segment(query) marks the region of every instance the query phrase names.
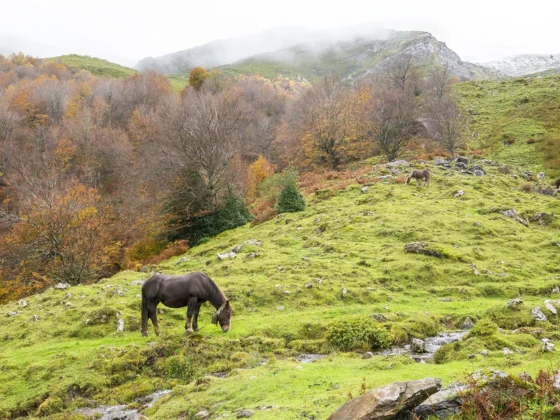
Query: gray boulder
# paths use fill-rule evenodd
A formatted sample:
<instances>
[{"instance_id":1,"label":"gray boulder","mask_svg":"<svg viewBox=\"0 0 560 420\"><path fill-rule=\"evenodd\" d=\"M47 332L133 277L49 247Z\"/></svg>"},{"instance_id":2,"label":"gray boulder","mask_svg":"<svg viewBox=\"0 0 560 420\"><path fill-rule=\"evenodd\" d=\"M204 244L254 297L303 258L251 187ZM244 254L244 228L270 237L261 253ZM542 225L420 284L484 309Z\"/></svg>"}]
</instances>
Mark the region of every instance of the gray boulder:
<instances>
[{"instance_id":1,"label":"gray boulder","mask_svg":"<svg viewBox=\"0 0 560 420\"><path fill-rule=\"evenodd\" d=\"M356 420L360 419L375 420L387 420L397 418L401 418L409 414L421 403L441 389L441 380L436 378L424 378L426 379L404 382L396 382L374 390L352 400L343 405L330 416L327 420Z\"/></svg>"},{"instance_id":2,"label":"gray boulder","mask_svg":"<svg viewBox=\"0 0 560 420\"><path fill-rule=\"evenodd\" d=\"M514 309L520 307L522 304L523 306L523 300L518 298L516 298L508 301L506 305L509 308Z\"/></svg>"},{"instance_id":3,"label":"gray boulder","mask_svg":"<svg viewBox=\"0 0 560 420\"><path fill-rule=\"evenodd\" d=\"M432 395L424 402L417 407L416 414L420 419L428 418L432 416L439 418L449 417L460 413L464 400L460 395L467 387L461 384L453 384Z\"/></svg>"},{"instance_id":4,"label":"gray boulder","mask_svg":"<svg viewBox=\"0 0 560 420\"><path fill-rule=\"evenodd\" d=\"M543 313L540 307L533 307L531 311L533 318L537 321L546 321L547 319L546 315Z\"/></svg>"},{"instance_id":5,"label":"gray boulder","mask_svg":"<svg viewBox=\"0 0 560 420\"><path fill-rule=\"evenodd\" d=\"M254 413L251 410L245 409L238 411L237 416L237 418L247 418L251 417Z\"/></svg>"},{"instance_id":6,"label":"gray boulder","mask_svg":"<svg viewBox=\"0 0 560 420\"><path fill-rule=\"evenodd\" d=\"M546 338L542 338L541 340L542 344L542 351L545 352L551 352L555 350L555 346L554 345L550 340Z\"/></svg>"},{"instance_id":7,"label":"gray boulder","mask_svg":"<svg viewBox=\"0 0 560 420\"><path fill-rule=\"evenodd\" d=\"M412 352L417 353L424 353L425 351L425 343L424 341L420 339L414 338L411 343L411 348Z\"/></svg>"},{"instance_id":8,"label":"gray boulder","mask_svg":"<svg viewBox=\"0 0 560 420\"><path fill-rule=\"evenodd\" d=\"M545 308L554 315L556 315L558 314L557 310L550 300L545 300L544 303Z\"/></svg>"},{"instance_id":9,"label":"gray boulder","mask_svg":"<svg viewBox=\"0 0 560 420\"><path fill-rule=\"evenodd\" d=\"M509 210L500 211L500 215L501 214L514 220L526 226L527 228L529 225L529 221L520 217L518 211L515 209L511 209Z\"/></svg>"},{"instance_id":10,"label":"gray boulder","mask_svg":"<svg viewBox=\"0 0 560 420\"><path fill-rule=\"evenodd\" d=\"M464 157L457 157L456 162L457 160L457 164L458 163L468 164L468 158Z\"/></svg>"},{"instance_id":11,"label":"gray boulder","mask_svg":"<svg viewBox=\"0 0 560 420\"><path fill-rule=\"evenodd\" d=\"M59 289L62 290L67 289L71 286L67 283L61 282L54 286L55 289Z\"/></svg>"},{"instance_id":12,"label":"gray boulder","mask_svg":"<svg viewBox=\"0 0 560 420\"><path fill-rule=\"evenodd\" d=\"M460 327L465 330L469 330L473 328L475 324L474 323L471 318L467 316L461 324Z\"/></svg>"}]
</instances>

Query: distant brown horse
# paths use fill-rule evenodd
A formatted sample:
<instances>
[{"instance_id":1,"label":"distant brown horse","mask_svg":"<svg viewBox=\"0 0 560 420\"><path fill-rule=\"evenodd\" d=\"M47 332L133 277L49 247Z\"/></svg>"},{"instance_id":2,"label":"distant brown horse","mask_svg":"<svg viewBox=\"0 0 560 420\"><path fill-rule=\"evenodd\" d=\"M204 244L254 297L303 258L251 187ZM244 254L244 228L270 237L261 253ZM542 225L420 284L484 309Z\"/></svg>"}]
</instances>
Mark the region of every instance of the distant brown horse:
<instances>
[{"instance_id":1,"label":"distant brown horse","mask_svg":"<svg viewBox=\"0 0 560 420\"><path fill-rule=\"evenodd\" d=\"M217 310L212 317L212 323L221 326L224 333L230 329L232 311L229 301L213 280L203 273L196 272L181 276L170 276L158 274L153 276L142 285L142 334L147 337L148 317L152 321L157 336L160 333L157 321L157 306L160 302L171 308L179 308L188 306L185 328L188 334L198 330L198 316L201 305L208 300Z\"/></svg>"},{"instance_id":2,"label":"distant brown horse","mask_svg":"<svg viewBox=\"0 0 560 420\"><path fill-rule=\"evenodd\" d=\"M560 189L560 179L559 179L555 181L555 187L558 189Z\"/></svg>"},{"instance_id":3,"label":"distant brown horse","mask_svg":"<svg viewBox=\"0 0 560 420\"><path fill-rule=\"evenodd\" d=\"M429 171L430 170L424 169L426 170L413 170L409 176L407 177L406 184L408 185L411 179L415 179L418 185L420 185L420 181L423 180L425 185L429 186L431 181L431 175Z\"/></svg>"}]
</instances>

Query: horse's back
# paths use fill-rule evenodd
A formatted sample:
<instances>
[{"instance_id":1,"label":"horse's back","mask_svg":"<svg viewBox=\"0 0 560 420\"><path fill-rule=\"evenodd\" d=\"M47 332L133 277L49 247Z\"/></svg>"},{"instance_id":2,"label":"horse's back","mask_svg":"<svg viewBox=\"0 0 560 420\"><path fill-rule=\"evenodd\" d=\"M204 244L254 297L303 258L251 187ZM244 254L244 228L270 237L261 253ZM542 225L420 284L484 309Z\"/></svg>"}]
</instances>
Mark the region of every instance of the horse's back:
<instances>
[{"instance_id":1,"label":"horse's back","mask_svg":"<svg viewBox=\"0 0 560 420\"><path fill-rule=\"evenodd\" d=\"M208 300L210 294L213 289L212 286L213 282L205 273L195 272L184 275L172 276L158 274L153 276L144 283L142 290L143 296L157 300L170 307L181 307L186 305L190 297L196 297L204 301Z\"/></svg>"}]
</instances>

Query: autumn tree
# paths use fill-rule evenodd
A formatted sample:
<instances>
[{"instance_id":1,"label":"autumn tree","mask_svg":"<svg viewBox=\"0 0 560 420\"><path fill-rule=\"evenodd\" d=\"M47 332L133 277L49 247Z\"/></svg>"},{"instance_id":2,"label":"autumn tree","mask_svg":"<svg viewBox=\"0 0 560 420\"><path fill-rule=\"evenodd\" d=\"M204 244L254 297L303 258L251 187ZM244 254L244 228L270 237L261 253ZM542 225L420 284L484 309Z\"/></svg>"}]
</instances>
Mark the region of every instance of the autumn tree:
<instances>
[{"instance_id":1,"label":"autumn tree","mask_svg":"<svg viewBox=\"0 0 560 420\"><path fill-rule=\"evenodd\" d=\"M401 90L386 79L378 78L369 81L370 92L370 100L366 114L364 118L369 121L369 132L373 139L380 147L389 162L396 159L412 138L417 122L419 107L416 99L411 89Z\"/></svg>"},{"instance_id":2,"label":"autumn tree","mask_svg":"<svg viewBox=\"0 0 560 420\"><path fill-rule=\"evenodd\" d=\"M248 200L254 200L256 195L258 185L265 179L274 173L272 165L261 155L249 168L249 183Z\"/></svg>"},{"instance_id":3,"label":"autumn tree","mask_svg":"<svg viewBox=\"0 0 560 420\"><path fill-rule=\"evenodd\" d=\"M205 80L209 77L209 73L203 68L199 66L197 66L192 69L189 73L189 77L188 81L190 86L194 87L196 90L200 90Z\"/></svg>"},{"instance_id":4,"label":"autumn tree","mask_svg":"<svg viewBox=\"0 0 560 420\"><path fill-rule=\"evenodd\" d=\"M418 70L414 63L414 59L412 55L407 53L402 53L391 58L386 66L386 76L390 81L394 88L404 91L411 89L411 90L416 91L419 83L420 75Z\"/></svg>"}]
</instances>

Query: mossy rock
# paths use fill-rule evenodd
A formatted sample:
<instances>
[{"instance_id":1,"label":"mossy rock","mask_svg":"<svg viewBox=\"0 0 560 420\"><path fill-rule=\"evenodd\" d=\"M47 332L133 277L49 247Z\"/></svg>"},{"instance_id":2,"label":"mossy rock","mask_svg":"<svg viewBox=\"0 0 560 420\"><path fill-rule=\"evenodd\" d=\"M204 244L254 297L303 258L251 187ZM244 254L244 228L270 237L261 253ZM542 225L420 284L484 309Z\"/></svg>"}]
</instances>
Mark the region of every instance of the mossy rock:
<instances>
[{"instance_id":1,"label":"mossy rock","mask_svg":"<svg viewBox=\"0 0 560 420\"><path fill-rule=\"evenodd\" d=\"M93 325L91 326L102 324L107 324L112 322L116 322L117 316L118 311L116 309L109 307L103 307L93 311L88 315L89 323L86 325Z\"/></svg>"},{"instance_id":2,"label":"mossy rock","mask_svg":"<svg viewBox=\"0 0 560 420\"><path fill-rule=\"evenodd\" d=\"M497 324L500 328L512 330L523 327L527 327L535 325L535 321L529 309L521 307L519 308L511 308L504 306L498 306L488 310L487 314L490 319Z\"/></svg>"},{"instance_id":3,"label":"mossy rock","mask_svg":"<svg viewBox=\"0 0 560 420\"><path fill-rule=\"evenodd\" d=\"M36 415L41 416L46 416L54 414L59 412L64 409L64 404L61 398L57 397L50 397L43 401L38 408Z\"/></svg>"}]
</instances>

